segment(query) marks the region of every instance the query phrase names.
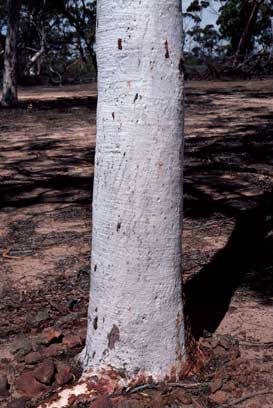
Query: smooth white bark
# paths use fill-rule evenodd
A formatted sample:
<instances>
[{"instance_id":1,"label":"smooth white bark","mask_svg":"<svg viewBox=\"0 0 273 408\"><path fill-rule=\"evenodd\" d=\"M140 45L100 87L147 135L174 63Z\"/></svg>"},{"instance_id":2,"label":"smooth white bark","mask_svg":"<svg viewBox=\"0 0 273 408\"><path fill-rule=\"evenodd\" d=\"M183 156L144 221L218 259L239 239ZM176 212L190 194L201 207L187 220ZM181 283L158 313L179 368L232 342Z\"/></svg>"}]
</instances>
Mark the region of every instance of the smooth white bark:
<instances>
[{"instance_id":1,"label":"smooth white bark","mask_svg":"<svg viewBox=\"0 0 273 408\"><path fill-rule=\"evenodd\" d=\"M154 381L178 378L185 356L181 277L182 181L183 151L183 120L182 17L180 0L98 0L97 27L98 97L96 164L94 185L91 286L87 343L83 355L84 367L99 375L111 368L120 373L126 383L132 379L152 377Z\"/></svg>"}]
</instances>

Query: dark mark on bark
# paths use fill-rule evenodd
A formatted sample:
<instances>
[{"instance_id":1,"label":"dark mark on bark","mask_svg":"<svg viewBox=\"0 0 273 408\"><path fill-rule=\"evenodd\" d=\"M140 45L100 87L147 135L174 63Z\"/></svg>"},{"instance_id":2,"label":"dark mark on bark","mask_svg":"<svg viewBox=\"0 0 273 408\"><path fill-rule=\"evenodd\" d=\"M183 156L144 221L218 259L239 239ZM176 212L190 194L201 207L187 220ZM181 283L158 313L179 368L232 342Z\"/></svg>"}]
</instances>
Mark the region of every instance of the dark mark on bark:
<instances>
[{"instance_id":1,"label":"dark mark on bark","mask_svg":"<svg viewBox=\"0 0 273 408\"><path fill-rule=\"evenodd\" d=\"M122 39L119 38L118 41L118 49L121 50L122 50L123 46L122 48Z\"/></svg>"},{"instance_id":2,"label":"dark mark on bark","mask_svg":"<svg viewBox=\"0 0 273 408\"><path fill-rule=\"evenodd\" d=\"M117 230L117 232L120 230L121 226L121 222L118 222L116 230Z\"/></svg>"},{"instance_id":3,"label":"dark mark on bark","mask_svg":"<svg viewBox=\"0 0 273 408\"><path fill-rule=\"evenodd\" d=\"M185 70L184 61L182 57L179 62L179 71L181 75L184 74Z\"/></svg>"},{"instance_id":4,"label":"dark mark on bark","mask_svg":"<svg viewBox=\"0 0 273 408\"><path fill-rule=\"evenodd\" d=\"M115 112L112 112L112 117L114 121L115 119Z\"/></svg>"},{"instance_id":5,"label":"dark mark on bark","mask_svg":"<svg viewBox=\"0 0 273 408\"><path fill-rule=\"evenodd\" d=\"M134 104L137 100L139 96L139 94L137 92L134 99L134 103L133 101Z\"/></svg>"},{"instance_id":6,"label":"dark mark on bark","mask_svg":"<svg viewBox=\"0 0 273 408\"><path fill-rule=\"evenodd\" d=\"M120 335L119 328L114 324L111 331L108 335L108 348L112 350L113 348L114 350L115 346L116 342L120 340Z\"/></svg>"},{"instance_id":7,"label":"dark mark on bark","mask_svg":"<svg viewBox=\"0 0 273 408\"><path fill-rule=\"evenodd\" d=\"M165 57L166 59L170 58L169 49L168 45L168 41L166 39L165 44L165 52L166 50Z\"/></svg>"},{"instance_id":8,"label":"dark mark on bark","mask_svg":"<svg viewBox=\"0 0 273 408\"><path fill-rule=\"evenodd\" d=\"M94 319L93 324L94 330L97 330L98 326L98 318L97 315Z\"/></svg>"},{"instance_id":9,"label":"dark mark on bark","mask_svg":"<svg viewBox=\"0 0 273 408\"><path fill-rule=\"evenodd\" d=\"M95 263L94 268L95 273L97 269L97 265Z\"/></svg>"}]
</instances>

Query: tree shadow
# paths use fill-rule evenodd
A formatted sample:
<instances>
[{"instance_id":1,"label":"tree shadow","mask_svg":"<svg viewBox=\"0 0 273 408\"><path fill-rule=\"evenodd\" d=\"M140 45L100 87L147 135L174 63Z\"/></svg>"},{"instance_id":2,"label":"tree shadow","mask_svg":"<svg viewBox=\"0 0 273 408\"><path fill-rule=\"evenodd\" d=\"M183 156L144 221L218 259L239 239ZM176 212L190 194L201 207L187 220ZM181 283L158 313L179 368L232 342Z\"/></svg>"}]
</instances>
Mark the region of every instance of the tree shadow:
<instances>
[{"instance_id":1,"label":"tree shadow","mask_svg":"<svg viewBox=\"0 0 273 408\"><path fill-rule=\"evenodd\" d=\"M19 100L18 104L12 109L20 109L25 110L29 109L38 110L50 110L54 109L63 110L74 108L85 107L87 106L91 108L95 109L97 104L97 97L93 96L80 96L76 97L72 96L70 97L58 97L55 99L44 99L31 98L31 97L27 99ZM7 111L7 108L0 106L0 110Z\"/></svg>"},{"instance_id":2,"label":"tree shadow","mask_svg":"<svg viewBox=\"0 0 273 408\"><path fill-rule=\"evenodd\" d=\"M210 261L202 266L184 285L186 303L185 310L193 334L197 339L206 332L214 332L222 321L229 307L231 299L237 289L248 290L264 304L272 306L273 284L273 188L272 180L273 168L273 128L272 112L263 107L254 109L249 107L242 109L251 115L251 120L242 121L239 116L215 117L205 125L209 136L202 134L186 139L185 194L185 216L189 223L197 222L206 224L210 219L216 220L223 219L232 220L234 227L225 246L216 252ZM254 92L245 92L254 98L258 95ZM211 107L207 105L208 113ZM183 256L187 259L188 253ZM194 108L194 97L192 101Z\"/></svg>"},{"instance_id":3,"label":"tree shadow","mask_svg":"<svg viewBox=\"0 0 273 408\"><path fill-rule=\"evenodd\" d=\"M78 136L80 123L84 123L85 128L90 128L90 124L85 118L84 113L90 114L93 121L96 104L96 97L85 98L63 98L51 101L33 100L33 106L31 111L23 110L32 101L23 101L20 105L18 110L0 112L2 116L7 112L7 119L0 127L1 133L0 192L0 209L13 208L22 208L47 203L78 203L90 205L93 182L93 168L95 157L95 146L90 146L90 141L82 135ZM79 108L76 112L70 110L71 106ZM85 108L79 117L80 107ZM46 112L40 113L45 110L50 110Z\"/></svg>"},{"instance_id":4,"label":"tree shadow","mask_svg":"<svg viewBox=\"0 0 273 408\"><path fill-rule=\"evenodd\" d=\"M0 186L0 209L5 209L6 207L21 208L43 203L75 203L90 204L93 184L93 177L91 173L91 169L94 164L95 152L95 148L85 149L75 148L72 155L68 154L71 148L69 147L58 146L53 142L49 142L45 144L31 143L23 145L22 150L26 149L30 152L37 152L41 155L44 146L46 152L44 158L37 159L35 154L30 158L13 160L10 165L10 169L13 173L14 177L8 177ZM89 174L73 174L72 169L78 166L80 168L84 166L90 166ZM50 150L54 150L54 159L50 158ZM17 152L21 149L17 147Z\"/></svg>"},{"instance_id":5,"label":"tree shadow","mask_svg":"<svg viewBox=\"0 0 273 408\"><path fill-rule=\"evenodd\" d=\"M203 335L204 330L211 333L215 331L227 312L232 297L237 288L243 284L247 286L252 290L262 293L265 300L273 296L273 270L266 270L266 264L271 265L272 257L273 239L271 234L273 230L273 194L265 193L261 199L261 204L253 209L247 210L242 210L237 217L235 227L225 247L217 253L209 264L202 268L200 272L185 284L185 294L186 298L185 313L189 320L193 336L197 338Z\"/></svg>"}]
</instances>

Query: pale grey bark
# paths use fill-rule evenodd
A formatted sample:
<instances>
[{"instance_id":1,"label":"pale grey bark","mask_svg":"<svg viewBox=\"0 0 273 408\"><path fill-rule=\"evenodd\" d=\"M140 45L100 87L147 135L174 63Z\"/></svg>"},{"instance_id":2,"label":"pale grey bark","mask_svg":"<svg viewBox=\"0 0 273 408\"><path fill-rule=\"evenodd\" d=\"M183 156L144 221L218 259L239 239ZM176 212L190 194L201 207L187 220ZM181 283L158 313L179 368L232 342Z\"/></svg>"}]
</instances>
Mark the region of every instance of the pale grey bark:
<instances>
[{"instance_id":1,"label":"pale grey bark","mask_svg":"<svg viewBox=\"0 0 273 408\"><path fill-rule=\"evenodd\" d=\"M182 20L180 0L98 0L97 32L98 89L97 139L93 210L91 285L87 343L82 356L85 370L102 377L110 378L109 369L119 373L124 385L151 376L154 381L178 379L185 359L185 342L181 280L182 178L183 154L183 86L182 59Z\"/></svg>"},{"instance_id":2,"label":"pale grey bark","mask_svg":"<svg viewBox=\"0 0 273 408\"><path fill-rule=\"evenodd\" d=\"M8 28L6 37L5 48L4 66L3 83L2 102L2 106L9 107L14 106L18 103L17 90L17 78L16 71L17 49L17 33L18 27L19 15L21 4L21 0L8 0Z\"/></svg>"},{"instance_id":3,"label":"pale grey bark","mask_svg":"<svg viewBox=\"0 0 273 408\"><path fill-rule=\"evenodd\" d=\"M44 26L42 26L40 30L41 40L40 45L40 49L36 50L35 54L31 57L29 62L26 67L25 72L26 75L35 75L35 71L34 67L37 63L37 72L38 76L40 74L41 64L41 60L46 50L45 46L46 44L46 31Z\"/></svg>"}]
</instances>

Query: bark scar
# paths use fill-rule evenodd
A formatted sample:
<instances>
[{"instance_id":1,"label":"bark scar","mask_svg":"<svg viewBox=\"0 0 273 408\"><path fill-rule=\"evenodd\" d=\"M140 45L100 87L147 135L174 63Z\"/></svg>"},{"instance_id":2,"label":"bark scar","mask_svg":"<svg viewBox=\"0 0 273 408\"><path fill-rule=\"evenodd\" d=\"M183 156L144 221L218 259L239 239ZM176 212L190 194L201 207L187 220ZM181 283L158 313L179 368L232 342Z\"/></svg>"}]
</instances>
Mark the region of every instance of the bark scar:
<instances>
[{"instance_id":1,"label":"bark scar","mask_svg":"<svg viewBox=\"0 0 273 408\"><path fill-rule=\"evenodd\" d=\"M169 49L168 42L166 39L165 44L165 49L166 53L165 51L165 57L166 59L170 58Z\"/></svg>"},{"instance_id":2,"label":"bark scar","mask_svg":"<svg viewBox=\"0 0 273 408\"><path fill-rule=\"evenodd\" d=\"M114 350L115 346L116 342L120 340L120 332L118 327L114 324L111 331L108 335L108 348L112 350L113 348Z\"/></svg>"},{"instance_id":3,"label":"bark scar","mask_svg":"<svg viewBox=\"0 0 273 408\"><path fill-rule=\"evenodd\" d=\"M177 332L176 339L176 354L178 361L182 361L182 356L180 342L180 334L182 321L182 317L180 313L181 312L178 312L176 320L176 328Z\"/></svg>"}]
</instances>

